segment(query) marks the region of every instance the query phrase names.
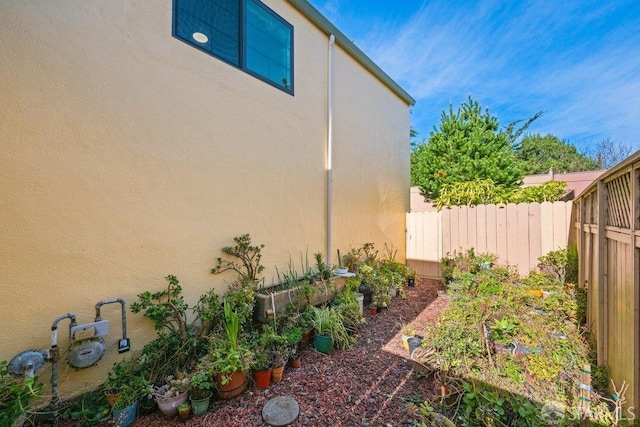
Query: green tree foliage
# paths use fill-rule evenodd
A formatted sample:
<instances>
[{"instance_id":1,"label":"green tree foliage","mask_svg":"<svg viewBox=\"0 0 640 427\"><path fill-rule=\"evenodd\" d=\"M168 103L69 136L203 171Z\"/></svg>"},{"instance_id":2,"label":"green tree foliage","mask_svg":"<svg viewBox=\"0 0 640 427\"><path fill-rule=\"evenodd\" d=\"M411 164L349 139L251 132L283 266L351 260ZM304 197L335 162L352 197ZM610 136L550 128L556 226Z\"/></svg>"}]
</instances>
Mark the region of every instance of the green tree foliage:
<instances>
[{"instance_id":1,"label":"green tree foliage","mask_svg":"<svg viewBox=\"0 0 640 427\"><path fill-rule=\"evenodd\" d=\"M438 209L449 206L489 204L524 203L532 203L553 202L559 200L560 197L566 193L566 182L554 181L548 182L541 185L522 188L509 189L504 186L496 185L491 179L474 179L474 180L449 184L443 184L440 195L435 202Z\"/></svg>"},{"instance_id":2,"label":"green tree foliage","mask_svg":"<svg viewBox=\"0 0 640 427\"><path fill-rule=\"evenodd\" d=\"M593 160L585 155L580 153L575 146L550 134L543 136L539 134L529 134L524 136L515 151L516 157L523 162L525 174L539 174L548 172L551 167L557 173L593 170L598 169L598 164Z\"/></svg>"},{"instance_id":3,"label":"green tree foliage","mask_svg":"<svg viewBox=\"0 0 640 427\"><path fill-rule=\"evenodd\" d=\"M428 199L434 200L439 197L442 185L473 180L477 178L492 180L496 184L509 189L514 188L524 175L522 165L516 158L513 150L514 142L530 123L539 117L541 112L530 118L519 130L515 130L516 123L512 123L505 129L500 129L497 117L490 115L488 109L483 111L478 102L469 97L468 101L463 103L455 113L451 105L448 113L443 111L439 128L432 131L427 143L419 146L411 153L411 173L412 185L420 185L423 195Z\"/></svg>"}]
</instances>

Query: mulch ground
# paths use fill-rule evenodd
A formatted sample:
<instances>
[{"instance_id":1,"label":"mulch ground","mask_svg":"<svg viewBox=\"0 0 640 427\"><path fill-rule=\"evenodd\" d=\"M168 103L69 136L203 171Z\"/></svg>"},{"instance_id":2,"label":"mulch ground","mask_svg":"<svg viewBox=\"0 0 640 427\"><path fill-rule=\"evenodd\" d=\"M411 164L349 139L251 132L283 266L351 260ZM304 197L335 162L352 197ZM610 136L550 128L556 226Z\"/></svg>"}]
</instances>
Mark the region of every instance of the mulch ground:
<instances>
[{"instance_id":1,"label":"mulch ground","mask_svg":"<svg viewBox=\"0 0 640 427\"><path fill-rule=\"evenodd\" d=\"M289 396L294 398L300 406L300 414L293 426L394 426L411 425L415 417L408 408L409 402L421 400L434 394L437 387L431 379L415 377L408 353L402 345L400 337L400 323L411 323L420 335L425 325L435 320L446 305L446 301L436 295L441 286L437 280L421 279L416 287L407 289L407 299L394 298L389 308L376 316L365 310L366 323L358 330L356 344L347 350L335 350L328 356L309 348L302 352L302 366L297 369L288 368L281 383L271 385L267 390L259 390L252 384L244 394L232 400L214 402L207 413L200 417L193 417L186 421L170 420L157 413L139 417L134 426L139 427L174 426L268 426L262 419L261 412L267 401L278 396Z\"/></svg>"}]
</instances>

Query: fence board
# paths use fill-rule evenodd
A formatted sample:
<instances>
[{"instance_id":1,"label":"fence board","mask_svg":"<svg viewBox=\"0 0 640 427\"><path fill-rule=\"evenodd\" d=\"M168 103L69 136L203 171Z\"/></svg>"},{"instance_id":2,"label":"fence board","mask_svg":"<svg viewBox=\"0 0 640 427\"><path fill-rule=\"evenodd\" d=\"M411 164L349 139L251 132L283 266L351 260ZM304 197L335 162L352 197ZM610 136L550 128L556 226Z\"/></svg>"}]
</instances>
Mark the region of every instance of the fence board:
<instances>
[{"instance_id":1,"label":"fence board","mask_svg":"<svg viewBox=\"0 0 640 427\"><path fill-rule=\"evenodd\" d=\"M506 208L507 212L506 238L507 242L507 249L504 260L505 261L510 264L516 264L518 260L517 253L518 247L517 243L518 221L518 209L516 204L508 204Z\"/></svg>"},{"instance_id":2,"label":"fence board","mask_svg":"<svg viewBox=\"0 0 640 427\"><path fill-rule=\"evenodd\" d=\"M486 218L487 252L489 253L498 254L497 247L497 209L496 205L492 204L490 205L486 205Z\"/></svg>"},{"instance_id":3,"label":"fence board","mask_svg":"<svg viewBox=\"0 0 640 427\"><path fill-rule=\"evenodd\" d=\"M529 236L530 221L529 214L529 204L516 204L518 221L517 222L516 253L514 257L520 273L525 276L530 269L529 255L530 253Z\"/></svg>"},{"instance_id":4,"label":"fence board","mask_svg":"<svg viewBox=\"0 0 640 427\"><path fill-rule=\"evenodd\" d=\"M524 274L537 267L537 259L548 251L566 247L571 210L571 202L561 202L556 208L552 203L509 205L491 205L471 207L466 206L446 208L439 212L415 212L407 214L407 259L414 260L439 262L443 256L451 255L456 251L465 251L473 247L479 253L491 253L496 255L499 263L517 265L520 273ZM554 222L561 222L561 226L556 226ZM557 236L564 231L564 236Z\"/></svg>"},{"instance_id":5,"label":"fence board","mask_svg":"<svg viewBox=\"0 0 640 427\"><path fill-rule=\"evenodd\" d=\"M476 223L477 231L476 229L477 240L476 247L479 253L484 253L488 252L488 246L487 242L489 233L487 229L487 205L480 205L476 207Z\"/></svg>"},{"instance_id":6,"label":"fence board","mask_svg":"<svg viewBox=\"0 0 640 427\"><path fill-rule=\"evenodd\" d=\"M459 206L458 209L458 218L459 236L458 234L459 240L457 246L461 248L465 248L469 247L468 243L469 239L468 232L468 206Z\"/></svg>"},{"instance_id":7,"label":"fence board","mask_svg":"<svg viewBox=\"0 0 640 427\"><path fill-rule=\"evenodd\" d=\"M541 229L547 232L541 234L541 251L543 254L553 250L554 244L553 232L554 228L553 221L553 205L549 202L545 202L541 204Z\"/></svg>"},{"instance_id":8,"label":"fence board","mask_svg":"<svg viewBox=\"0 0 640 427\"><path fill-rule=\"evenodd\" d=\"M550 250L557 250L566 247L566 241L568 233L568 223L566 219L566 214L565 203L561 202L556 202L552 204L553 208L553 246Z\"/></svg>"},{"instance_id":9,"label":"fence board","mask_svg":"<svg viewBox=\"0 0 640 427\"><path fill-rule=\"evenodd\" d=\"M467 238L466 247L472 247L477 249L477 235L479 228L477 222L477 209L475 206L466 207L467 216L466 220L467 224Z\"/></svg>"},{"instance_id":10,"label":"fence board","mask_svg":"<svg viewBox=\"0 0 640 427\"><path fill-rule=\"evenodd\" d=\"M542 235L543 231L541 227L541 207L539 203L530 203L529 208L529 270L533 269L537 267L539 255L543 255L541 243Z\"/></svg>"},{"instance_id":11,"label":"fence board","mask_svg":"<svg viewBox=\"0 0 640 427\"><path fill-rule=\"evenodd\" d=\"M506 206L498 206L496 212L496 234L497 248L495 253L502 261L506 262L507 258L507 213Z\"/></svg>"}]
</instances>

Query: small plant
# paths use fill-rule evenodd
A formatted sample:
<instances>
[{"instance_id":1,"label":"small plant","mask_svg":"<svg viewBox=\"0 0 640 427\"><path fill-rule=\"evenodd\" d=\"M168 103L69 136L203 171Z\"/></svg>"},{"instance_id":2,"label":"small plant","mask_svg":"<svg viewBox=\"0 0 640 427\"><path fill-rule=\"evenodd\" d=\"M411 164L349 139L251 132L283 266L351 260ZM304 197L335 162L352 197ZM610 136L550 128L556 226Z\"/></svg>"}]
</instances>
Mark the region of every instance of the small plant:
<instances>
[{"instance_id":1,"label":"small plant","mask_svg":"<svg viewBox=\"0 0 640 427\"><path fill-rule=\"evenodd\" d=\"M401 326L401 334L407 336L412 337L416 335L416 332L412 325L408 323L401 323L400 328Z\"/></svg>"},{"instance_id":2,"label":"small plant","mask_svg":"<svg viewBox=\"0 0 640 427\"><path fill-rule=\"evenodd\" d=\"M567 270L569 259L567 249L559 249L561 250L552 251L538 258L539 262L540 262L538 266L542 272L554 278L559 284L564 284L566 280Z\"/></svg>"},{"instance_id":3,"label":"small plant","mask_svg":"<svg viewBox=\"0 0 640 427\"><path fill-rule=\"evenodd\" d=\"M183 375L179 375L175 377L171 376L167 377L164 384L160 386L150 385L149 388L149 397L157 399L167 399L175 397L189 390L190 384L190 377Z\"/></svg>"},{"instance_id":4,"label":"small plant","mask_svg":"<svg viewBox=\"0 0 640 427\"><path fill-rule=\"evenodd\" d=\"M315 265L318 275L321 280L329 280L331 277L331 270L324 260L324 256L320 251L314 254L315 261Z\"/></svg>"},{"instance_id":5,"label":"small plant","mask_svg":"<svg viewBox=\"0 0 640 427\"><path fill-rule=\"evenodd\" d=\"M256 284L261 281L260 275L265 268L261 264L262 250L265 246L264 244L256 245L252 245L251 239L249 234L245 234L240 236L234 237L235 246L223 247L222 252L232 259L228 260L217 258L217 265L211 269L211 274L217 274L232 270L237 273L239 282L246 283Z\"/></svg>"},{"instance_id":6,"label":"small plant","mask_svg":"<svg viewBox=\"0 0 640 427\"><path fill-rule=\"evenodd\" d=\"M513 336L517 333L519 326L517 319L511 319L507 317L503 317L502 319L496 320L494 322L491 326L492 331L491 338L495 341L504 345L508 345L513 341Z\"/></svg>"}]
</instances>

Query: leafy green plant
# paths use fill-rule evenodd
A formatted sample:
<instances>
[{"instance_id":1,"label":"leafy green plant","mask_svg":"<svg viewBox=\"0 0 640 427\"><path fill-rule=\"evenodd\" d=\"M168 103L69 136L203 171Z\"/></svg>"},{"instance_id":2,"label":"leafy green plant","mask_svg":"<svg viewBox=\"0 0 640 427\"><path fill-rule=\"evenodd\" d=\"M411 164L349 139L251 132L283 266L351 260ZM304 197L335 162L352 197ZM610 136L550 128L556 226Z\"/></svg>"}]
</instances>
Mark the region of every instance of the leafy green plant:
<instances>
[{"instance_id":1,"label":"leafy green plant","mask_svg":"<svg viewBox=\"0 0 640 427\"><path fill-rule=\"evenodd\" d=\"M109 419L110 415L110 408L105 399L103 394L96 392L88 392L77 397L63 412L63 417L73 421L76 426L81 427L97 425Z\"/></svg>"},{"instance_id":2,"label":"leafy green plant","mask_svg":"<svg viewBox=\"0 0 640 427\"><path fill-rule=\"evenodd\" d=\"M33 377L17 378L13 377L8 371L7 367L8 363L5 361L0 361L0 425L12 426L20 417L24 413L31 409L31 405L40 394L42 390L43 384L37 382L37 378Z\"/></svg>"},{"instance_id":3,"label":"leafy green plant","mask_svg":"<svg viewBox=\"0 0 640 427\"><path fill-rule=\"evenodd\" d=\"M130 382L123 384L119 390L120 394L113 407L115 409L123 409L131 405L136 402L145 395L148 394L150 383L141 373L130 378Z\"/></svg>"},{"instance_id":4,"label":"leafy green plant","mask_svg":"<svg viewBox=\"0 0 640 427\"><path fill-rule=\"evenodd\" d=\"M254 347L254 356L252 362L251 368L255 371L259 371L264 370L271 368L273 364L273 360L269 352L266 348L262 346Z\"/></svg>"},{"instance_id":5,"label":"leafy green plant","mask_svg":"<svg viewBox=\"0 0 640 427\"><path fill-rule=\"evenodd\" d=\"M565 280L568 283L574 283L574 284L578 282L578 251L576 243L570 243L567 248L567 262Z\"/></svg>"},{"instance_id":6,"label":"leafy green plant","mask_svg":"<svg viewBox=\"0 0 640 427\"><path fill-rule=\"evenodd\" d=\"M207 357L205 355L199 362L194 373L191 375L190 384L190 396L194 399L201 399L206 398L208 394L215 384L212 378Z\"/></svg>"},{"instance_id":7,"label":"leafy green plant","mask_svg":"<svg viewBox=\"0 0 640 427\"><path fill-rule=\"evenodd\" d=\"M131 311L136 314L144 310L144 316L149 318L153 321L156 331L162 331L166 329L170 332L174 332L183 334L187 334L187 309L189 308L182 295L182 288L176 276L172 275L165 276L168 284L166 289L158 292L154 292L146 291L138 295L138 300L131 305Z\"/></svg>"},{"instance_id":8,"label":"leafy green plant","mask_svg":"<svg viewBox=\"0 0 640 427\"><path fill-rule=\"evenodd\" d=\"M221 327L221 307L217 296L212 289L200 297L199 301L192 309L184 299L182 286L176 276L170 275L165 277L168 283L166 289L156 292L146 291L138 294L138 300L131 305L131 310L135 313L144 312L144 316L151 319L158 334L157 338L144 346L139 361L148 374L151 381L155 382L166 376L185 369L196 360L199 353L203 350L204 344L203 336ZM192 310L195 315L190 320L188 314Z\"/></svg>"},{"instance_id":9,"label":"leafy green plant","mask_svg":"<svg viewBox=\"0 0 640 427\"><path fill-rule=\"evenodd\" d=\"M348 348L352 343L352 339L349 335L344 325L343 320L340 314L336 309L329 307L320 307L322 308L313 307L313 325L317 334L330 337L333 339L334 345L338 348Z\"/></svg>"}]
</instances>

